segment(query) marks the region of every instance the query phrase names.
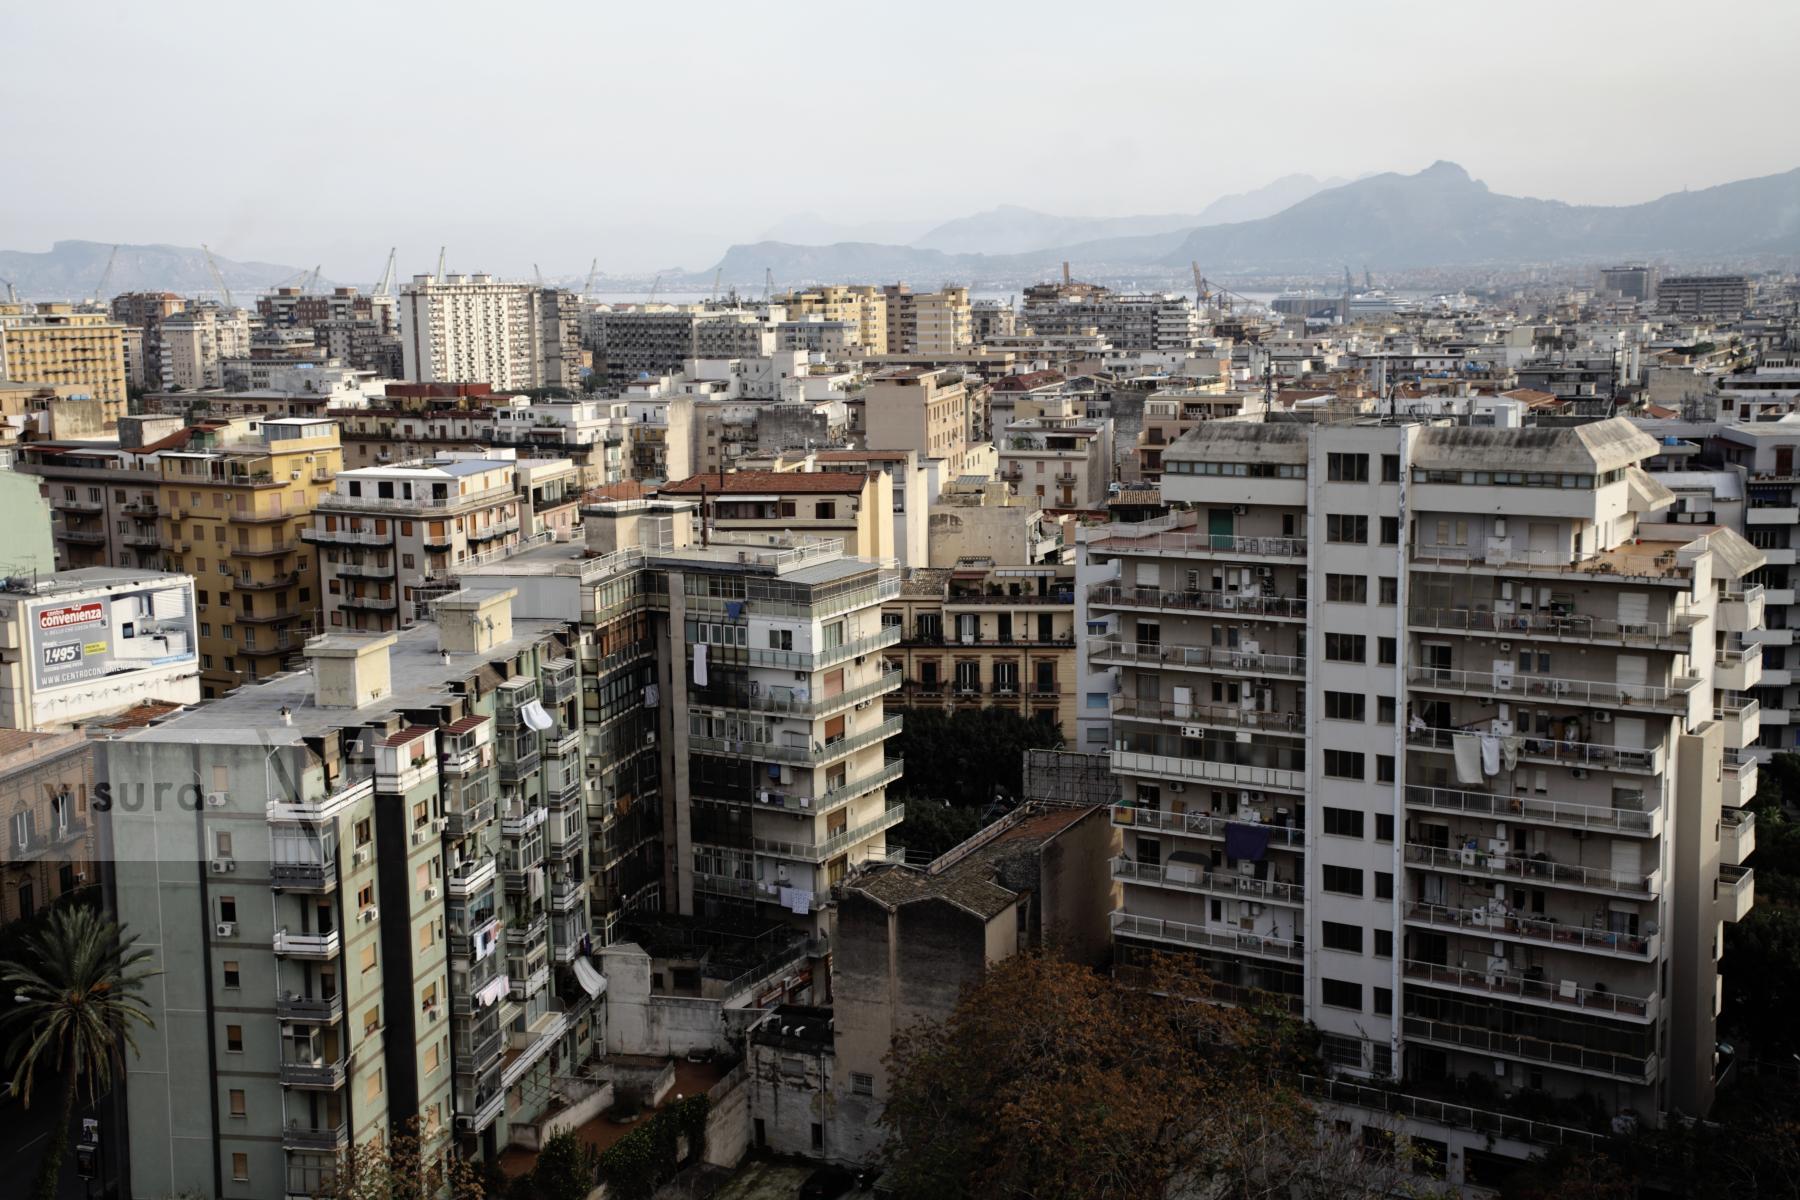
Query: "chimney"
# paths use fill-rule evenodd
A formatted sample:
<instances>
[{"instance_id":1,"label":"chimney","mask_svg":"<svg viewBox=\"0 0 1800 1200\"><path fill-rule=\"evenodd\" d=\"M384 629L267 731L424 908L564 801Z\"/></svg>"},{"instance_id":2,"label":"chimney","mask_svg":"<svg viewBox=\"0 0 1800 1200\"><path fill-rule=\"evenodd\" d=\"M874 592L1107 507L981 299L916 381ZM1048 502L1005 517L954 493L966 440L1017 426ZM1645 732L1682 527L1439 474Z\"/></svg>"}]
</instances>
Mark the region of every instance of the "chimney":
<instances>
[{"instance_id":1,"label":"chimney","mask_svg":"<svg viewBox=\"0 0 1800 1200\"><path fill-rule=\"evenodd\" d=\"M304 654L310 660L315 686L315 702L319 708L361 708L391 694L389 648L396 642L396 634L362 635L338 633L315 638L305 645Z\"/></svg>"},{"instance_id":2,"label":"chimney","mask_svg":"<svg viewBox=\"0 0 1800 1200\"><path fill-rule=\"evenodd\" d=\"M486 653L496 645L512 640L512 603L519 592L516 588L478 591L466 589L441 597L434 606L439 632L440 652L453 654Z\"/></svg>"}]
</instances>

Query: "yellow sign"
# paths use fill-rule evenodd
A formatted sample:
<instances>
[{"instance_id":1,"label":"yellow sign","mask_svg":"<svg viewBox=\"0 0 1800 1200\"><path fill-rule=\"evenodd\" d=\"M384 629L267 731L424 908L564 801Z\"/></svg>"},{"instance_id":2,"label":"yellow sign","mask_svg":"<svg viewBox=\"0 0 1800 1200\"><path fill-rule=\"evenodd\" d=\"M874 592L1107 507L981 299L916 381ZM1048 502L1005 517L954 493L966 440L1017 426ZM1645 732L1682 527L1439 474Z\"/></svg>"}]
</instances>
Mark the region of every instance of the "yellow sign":
<instances>
[{"instance_id":1,"label":"yellow sign","mask_svg":"<svg viewBox=\"0 0 1800 1200\"><path fill-rule=\"evenodd\" d=\"M108 650L108 645L105 641L86 643L83 648L83 652L84 656L90 656L103 654Z\"/></svg>"}]
</instances>

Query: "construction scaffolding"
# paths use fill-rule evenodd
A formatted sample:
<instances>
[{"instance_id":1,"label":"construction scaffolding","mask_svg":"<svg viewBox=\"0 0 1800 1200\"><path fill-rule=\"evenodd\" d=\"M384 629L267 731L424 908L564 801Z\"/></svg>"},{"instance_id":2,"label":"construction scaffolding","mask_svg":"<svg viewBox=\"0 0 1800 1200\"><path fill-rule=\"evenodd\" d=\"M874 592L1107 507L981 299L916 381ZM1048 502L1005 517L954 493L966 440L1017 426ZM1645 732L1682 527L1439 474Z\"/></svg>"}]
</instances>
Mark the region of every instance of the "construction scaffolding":
<instances>
[{"instance_id":1,"label":"construction scaffolding","mask_svg":"<svg viewBox=\"0 0 1800 1200\"><path fill-rule=\"evenodd\" d=\"M1086 808L1101 804L1116 805L1120 798L1119 780L1111 771L1109 754L1094 754L1048 749L1025 750L1022 788L1024 801L1050 805Z\"/></svg>"}]
</instances>

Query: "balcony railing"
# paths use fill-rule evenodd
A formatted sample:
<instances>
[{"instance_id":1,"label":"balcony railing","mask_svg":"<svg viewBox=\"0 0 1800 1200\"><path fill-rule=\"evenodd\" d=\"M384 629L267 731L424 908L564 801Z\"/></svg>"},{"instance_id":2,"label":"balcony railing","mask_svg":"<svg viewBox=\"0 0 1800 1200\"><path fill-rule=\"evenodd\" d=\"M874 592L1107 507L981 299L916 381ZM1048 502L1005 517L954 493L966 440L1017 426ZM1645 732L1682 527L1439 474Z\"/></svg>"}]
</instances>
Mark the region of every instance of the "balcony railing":
<instances>
[{"instance_id":1,"label":"balcony railing","mask_svg":"<svg viewBox=\"0 0 1800 1200\"><path fill-rule=\"evenodd\" d=\"M1151 552L1200 554L1228 558L1264 558L1288 561L1303 561L1307 553L1306 540L1297 538L1237 536L1220 534L1160 532L1141 536L1116 536L1104 538L1094 546L1108 553L1146 554Z\"/></svg>"},{"instance_id":2,"label":"balcony railing","mask_svg":"<svg viewBox=\"0 0 1800 1200\"><path fill-rule=\"evenodd\" d=\"M1408 921L1461 930L1475 936L1491 938L1507 938L1554 945L1561 948L1619 956L1638 961L1649 961L1655 959L1660 940L1658 935L1645 936L1590 928L1581 925L1493 912L1485 908L1464 909L1419 902L1408 902L1405 915Z\"/></svg>"},{"instance_id":3,"label":"balcony railing","mask_svg":"<svg viewBox=\"0 0 1800 1200\"><path fill-rule=\"evenodd\" d=\"M1408 683L1427 690L1549 700L1553 703L1623 709L1634 707L1686 707L1690 696L1701 684L1698 676L1674 676L1669 685L1622 684L1614 680L1585 680L1524 674L1455 670L1444 668L1415 666L1408 669Z\"/></svg>"},{"instance_id":4,"label":"balcony railing","mask_svg":"<svg viewBox=\"0 0 1800 1200\"><path fill-rule=\"evenodd\" d=\"M1123 935L1270 958L1297 961L1303 957L1303 948L1300 943L1240 930L1218 929L1172 920L1146 917L1115 910L1109 919L1114 936Z\"/></svg>"},{"instance_id":5,"label":"balcony railing","mask_svg":"<svg viewBox=\"0 0 1800 1200\"><path fill-rule=\"evenodd\" d=\"M328 959L337 957L341 947L341 933L337 929L326 933L294 933L284 927L275 931L272 948L276 955L304 959Z\"/></svg>"},{"instance_id":6,"label":"balcony railing","mask_svg":"<svg viewBox=\"0 0 1800 1200\"><path fill-rule=\"evenodd\" d=\"M1408 959L1402 964L1405 979L1430 985L1558 1008L1568 1008L1637 1020L1653 1019L1659 1007L1657 996L1641 997L1623 994L1601 987L1583 987L1570 980L1553 980L1535 976L1481 971Z\"/></svg>"},{"instance_id":7,"label":"balcony railing","mask_svg":"<svg viewBox=\"0 0 1800 1200\"><path fill-rule=\"evenodd\" d=\"M1508 879L1527 884L1549 884L1564 887L1650 897L1660 891L1660 873L1618 872L1608 869L1583 867L1554 862L1545 857L1526 857L1495 854L1480 848L1448 848L1409 843L1405 847L1405 860L1412 865L1460 875L1474 875Z\"/></svg>"},{"instance_id":8,"label":"balcony railing","mask_svg":"<svg viewBox=\"0 0 1800 1200\"><path fill-rule=\"evenodd\" d=\"M1224 872L1180 864L1159 865L1140 862L1121 856L1112 860L1112 877L1119 881L1251 900L1295 904L1303 903L1304 894L1303 884L1256 878L1235 872Z\"/></svg>"},{"instance_id":9,"label":"balcony railing","mask_svg":"<svg viewBox=\"0 0 1800 1200\"><path fill-rule=\"evenodd\" d=\"M1127 805L1114 805L1111 810L1113 824L1118 827L1208 838L1224 839L1228 825L1237 824L1253 824L1256 828L1267 830L1272 845L1301 848L1305 841L1305 828L1285 825L1238 821L1233 818L1207 815L1200 812L1179 813L1156 808Z\"/></svg>"},{"instance_id":10,"label":"balcony railing","mask_svg":"<svg viewBox=\"0 0 1800 1200\"><path fill-rule=\"evenodd\" d=\"M496 860L491 854L472 864L465 863L458 866L446 875L446 887L449 896L465 898L479 892L495 880L497 873Z\"/></svg>"},{"instance_id":11,"label":"balcony railing","mask_svg":"<svg viewBox=\"0 0 1800 1200\"><path fill-rule=\"evenodd\" d=\"M780 791L775 789L759 790L756 794L756 803L760 806L776 808L803 814L817 814L831 811L847 802L901 777L903 770L903 759L885 761L880 770L851 780L816 797Z\"/></svg>"},{"instance_id":12,"label":"balcony railing","mask_svg":"<svg viewBox=\"0 0 1800 1200\"><path fill-rule=\"evenodd\" d=\"M1534 1121L1509 1114L1483 1110L1426 1097L1358 1084L1353 1081L1302 1075L1302 1093L1316 1100L1415 1119L1426 1123L1475 1131L1494 1137L1550 1146L1568 1145L1590 1150L1600 1147L1607 1137L1585 1130Z\"/></svg>"},{"instance_id":13,"label":"balcony railing","mask_svg":"<svg viewBox=\"0 0 1800 1200\"><path fill-rule=\"evenodd\" d=\"M335 1089L342 1086L345 1080L348 1063L341 1057L331 1061L322 1057L304 1061L282 1061L279 1067L279 1080L283 1085L297 1087Z\"/></svg>"},{"instance_id":14,"label":"balcony railing","mask_svg":"<svg viewBox=\"0 0 1800 1200\"><path fill-rule=\"evenodd\" d=\"M1261 616L1285 619L1305 619L1307 612L1307 602L1300 598L1211 591L1173 592L1152 588L1097 584L1089 589L1090 606L1097 608L1137 608L1221 614L1232 616Z\"/></svg>"},{"instance_id":15,"label":"balcony railing","mask_svg":"<svg viewBox=\"0 0 1800 1200\"><path fill-rule=\"evenodd\" d=\"M1090 658L1096 663L1103 665L1152 666L1214 670L1242 675L1271 675L1296 678L1304 676L1306 662L1302 657L1241 651L1228 648L1125 642L1114 636L1088 638Z\"/></svg>"},{"instance_id":16,"label":"balcony railing","mask_svg":"<svg viewBox=\"0 0 1800 1200\"><path fill-rule=\"evenodd\" d=\"M903 727L903 717L897 715L886 719L870 729L858 734L828 742L797 746L690 735L689 746L691 750L733 755L764 762L781 762L817 767L898 735Z\"/></svg>"},{"instance_id":17,"label":"balcony railing","mask_svg":"<svg viewBox=\"0 0 1800 1200\"><path fill-rule=\"evenodd\" d=\"M1261 710L1239 706L1187 703L1141 699L1117 694L1111 701L1112 715L1117 718L1200 725L1210 725L1297 734L1303 732L1303 721L1298 713Z\"/></svg>"},{"instance_id":18,"label":"balcony railing","mask_svg":"<svg viewBox=\"0 0 1800 1200\"><path fill-rule=\"evenodd\" d=\"M1567 1070L1604 1075L1636 1082L1647 1082L1655 1076L1657 1059L1654 1053L1643 1055L1619 1054L1479 1027L1409 1016L1403 1019L1403 1032L1409 1038L1548 1065Z\"/></svg>"},{"instance_id":19,"label":"balcony railing","mask_svg":"<svg viewBox=\"0 0 1800 1200\"><path fill-rule=\"evenodd\" d=\"M1661 766L1661 748L1639 748L1577 742L1526 735L1520 739L1519 751L1522 757L1569 767L1639 773L1657 773ZM1411 746L1450 752L1454 750L1456 735L1472 731L1436 728L1410 730L1406 739Z\"/></svg>"},{"instance_id":20,"label":"balcony railing","mask_svg":"<svg viewBox=\"0 0 1800 1200\"><path fill-rule=\"evenodd\" d=\"M1660 809L1638 810L1623 808L1604 808L1517 794L1502 795L1408 784L1405 791L1406 803L1411 806L1499 819L1547 823L1567 828L1653 836L1660 828Z\"/></svg>"},{"instance_id":21,"label":"balcony railing","mask_svg":"<svg viewBox=\"0 0 1800 1200\"><path fill-rule=\"evenodd\" d=\"M1678 614L1672 622L1627 622L1575 613L1528 612L1503 614L1481 609L1411 608L1408 612L1408 623L1416 628L1505 635L1513 633L1528 634L1532 637L1581 641L1617 641L1635 644L1640 643L1684 642L1698 617L1691 614Z\"/></svg>"},{"instance_id":22,"label":"balcony railing","mask_svg":"<svg viewBox=\"0 0 1800 1200\"><path fill-rule=\"evenodd\" d=\"M1111 753L1112 770L1117 774L1148 775L1183 781L1192 780L1226 784L1241 788L1301 791L1305 786L1304 770L1114 749Z\"/></svg>"},{"instance_id":23,"label":"balcony railing","mask_svg":"<svg viewBox=\"0 0 1800 1200\"><path fill-rule=\"evenodd\" d=\"M808 671L815 671L895 645L900 641L903 631L901 626L885 626L876 633L832 647L810 652L751 647L746 651L749 665Z\"/></svg>"},{"instance_id":24,"label":"balcony railing","mask_svg":"<svg viewBox=\"0 0 1800 1200\"><path fill-rule=\"evenodd\" d=\"M338 1020L343 1014L344 999L341 992L328 997L303 996L296 993L283 991L277 994L275 1005L277 1016L283 1020L315 1022L329 1022Z\"/></svg>"},{"instance_id":25,"label":"balcony railing","mask_svg":"<svg viewBox=\"0 0 1800 1200\"><path fill-rule=\"evenodd\" d=\"M897 670L889 671L884 670L874 682L840 692L834 696L812 697L809 689L804 691L808 698L803 700L796 698L794 689L784 688L778 692L759 689L755 692L734 693L727 696L690 692L690 702L696 708L731 708L780 714L813 717L828 715L893 691L901 686L903 673Z\"/></svg>"},{"instance_id":26,"label":"balcony railing","mask_svg":"<svg viewBox=\"0 0 1800 1200\"><path fill-rule=\"evenodd\" d=\"M878 817L818 842L797 842L760 838L752 838L753 848L759 853L814 863L820 863L900 823L904 818L905 808L904 804L892 804Z\"/></svg>"},{"instance_id":27,"label":"balcony railing","mask_svg":"<svg viewBox=\"0 0 1800 1200\"><path fill-rule=\"evenodd\" d=\"M283 1128L282 1142L284 1149L302 1151L335 1151L345 1149L349 1143L349 1129L347 1124L324 1128L291 1124Z\"/></svg>"}]
</instances>

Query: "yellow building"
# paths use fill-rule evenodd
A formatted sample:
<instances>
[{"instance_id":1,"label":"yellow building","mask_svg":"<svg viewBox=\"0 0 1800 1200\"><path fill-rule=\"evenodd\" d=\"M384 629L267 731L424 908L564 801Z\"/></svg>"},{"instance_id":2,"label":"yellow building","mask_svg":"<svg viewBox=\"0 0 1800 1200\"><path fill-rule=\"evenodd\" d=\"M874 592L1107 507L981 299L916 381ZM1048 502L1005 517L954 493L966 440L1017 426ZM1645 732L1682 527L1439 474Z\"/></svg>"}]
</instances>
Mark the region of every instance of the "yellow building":
<instances>
[{"instance_id":1,"label":"yellow building","mask_svg":"<svg viewBox=\"0 0 1800 1200\"><path fill-rule=\"evenodd\" d=\"M883 603L883 623L902 627L902 641L885 654L903 673L903 690L887 696L888 707L1000 708L1055 720L1067 740L1074 737L1078 680L1075 650L1074 567L1061 565L997 566L989 559L962 560L956 567L913 569L904 574L899 595Z\"/></svg>"},{"instance_id":2,"label":"yellow building","mask_svg":"<svg viewBox=\"0 0 1800 1200\"><path fill-rule=\"evenodd\" d=\"M888 301L881 288L870 286L827 285L789 294L777 301L786 306L790 317L818 316L829 321L840 321L856 332L856 340L866 354L889 354Z\"/></svg>"},{"instance_id":3,"label":"yellow building","mask_svg":"<svg viewBox=\"0 0 1800 1200\"><path fill-rule=\"evenodd\" d=\"M213 698L239 685L275 674L302 648L309 633L316 630L320 590L316 552L300 539L318 499L331 491L342 462L337 425L329 419L287 418L266 421L250 439L162 453L160 503L171 569L195 576L203 698Z\"/></svg>"},{"instance_id":4,"label":"yellow building","mask_svg":"<svg viewBox=\"0 0 1800 1200\"><path fill-rule=\"evenodd\" d=\"M127 389L123 325L100 313L76 312L69 304L39 304L32 306L0 305L0 377L18 382L77 386L105 404L106 425L111 428L125 409Z\"/></svg>"}]
</instances>

